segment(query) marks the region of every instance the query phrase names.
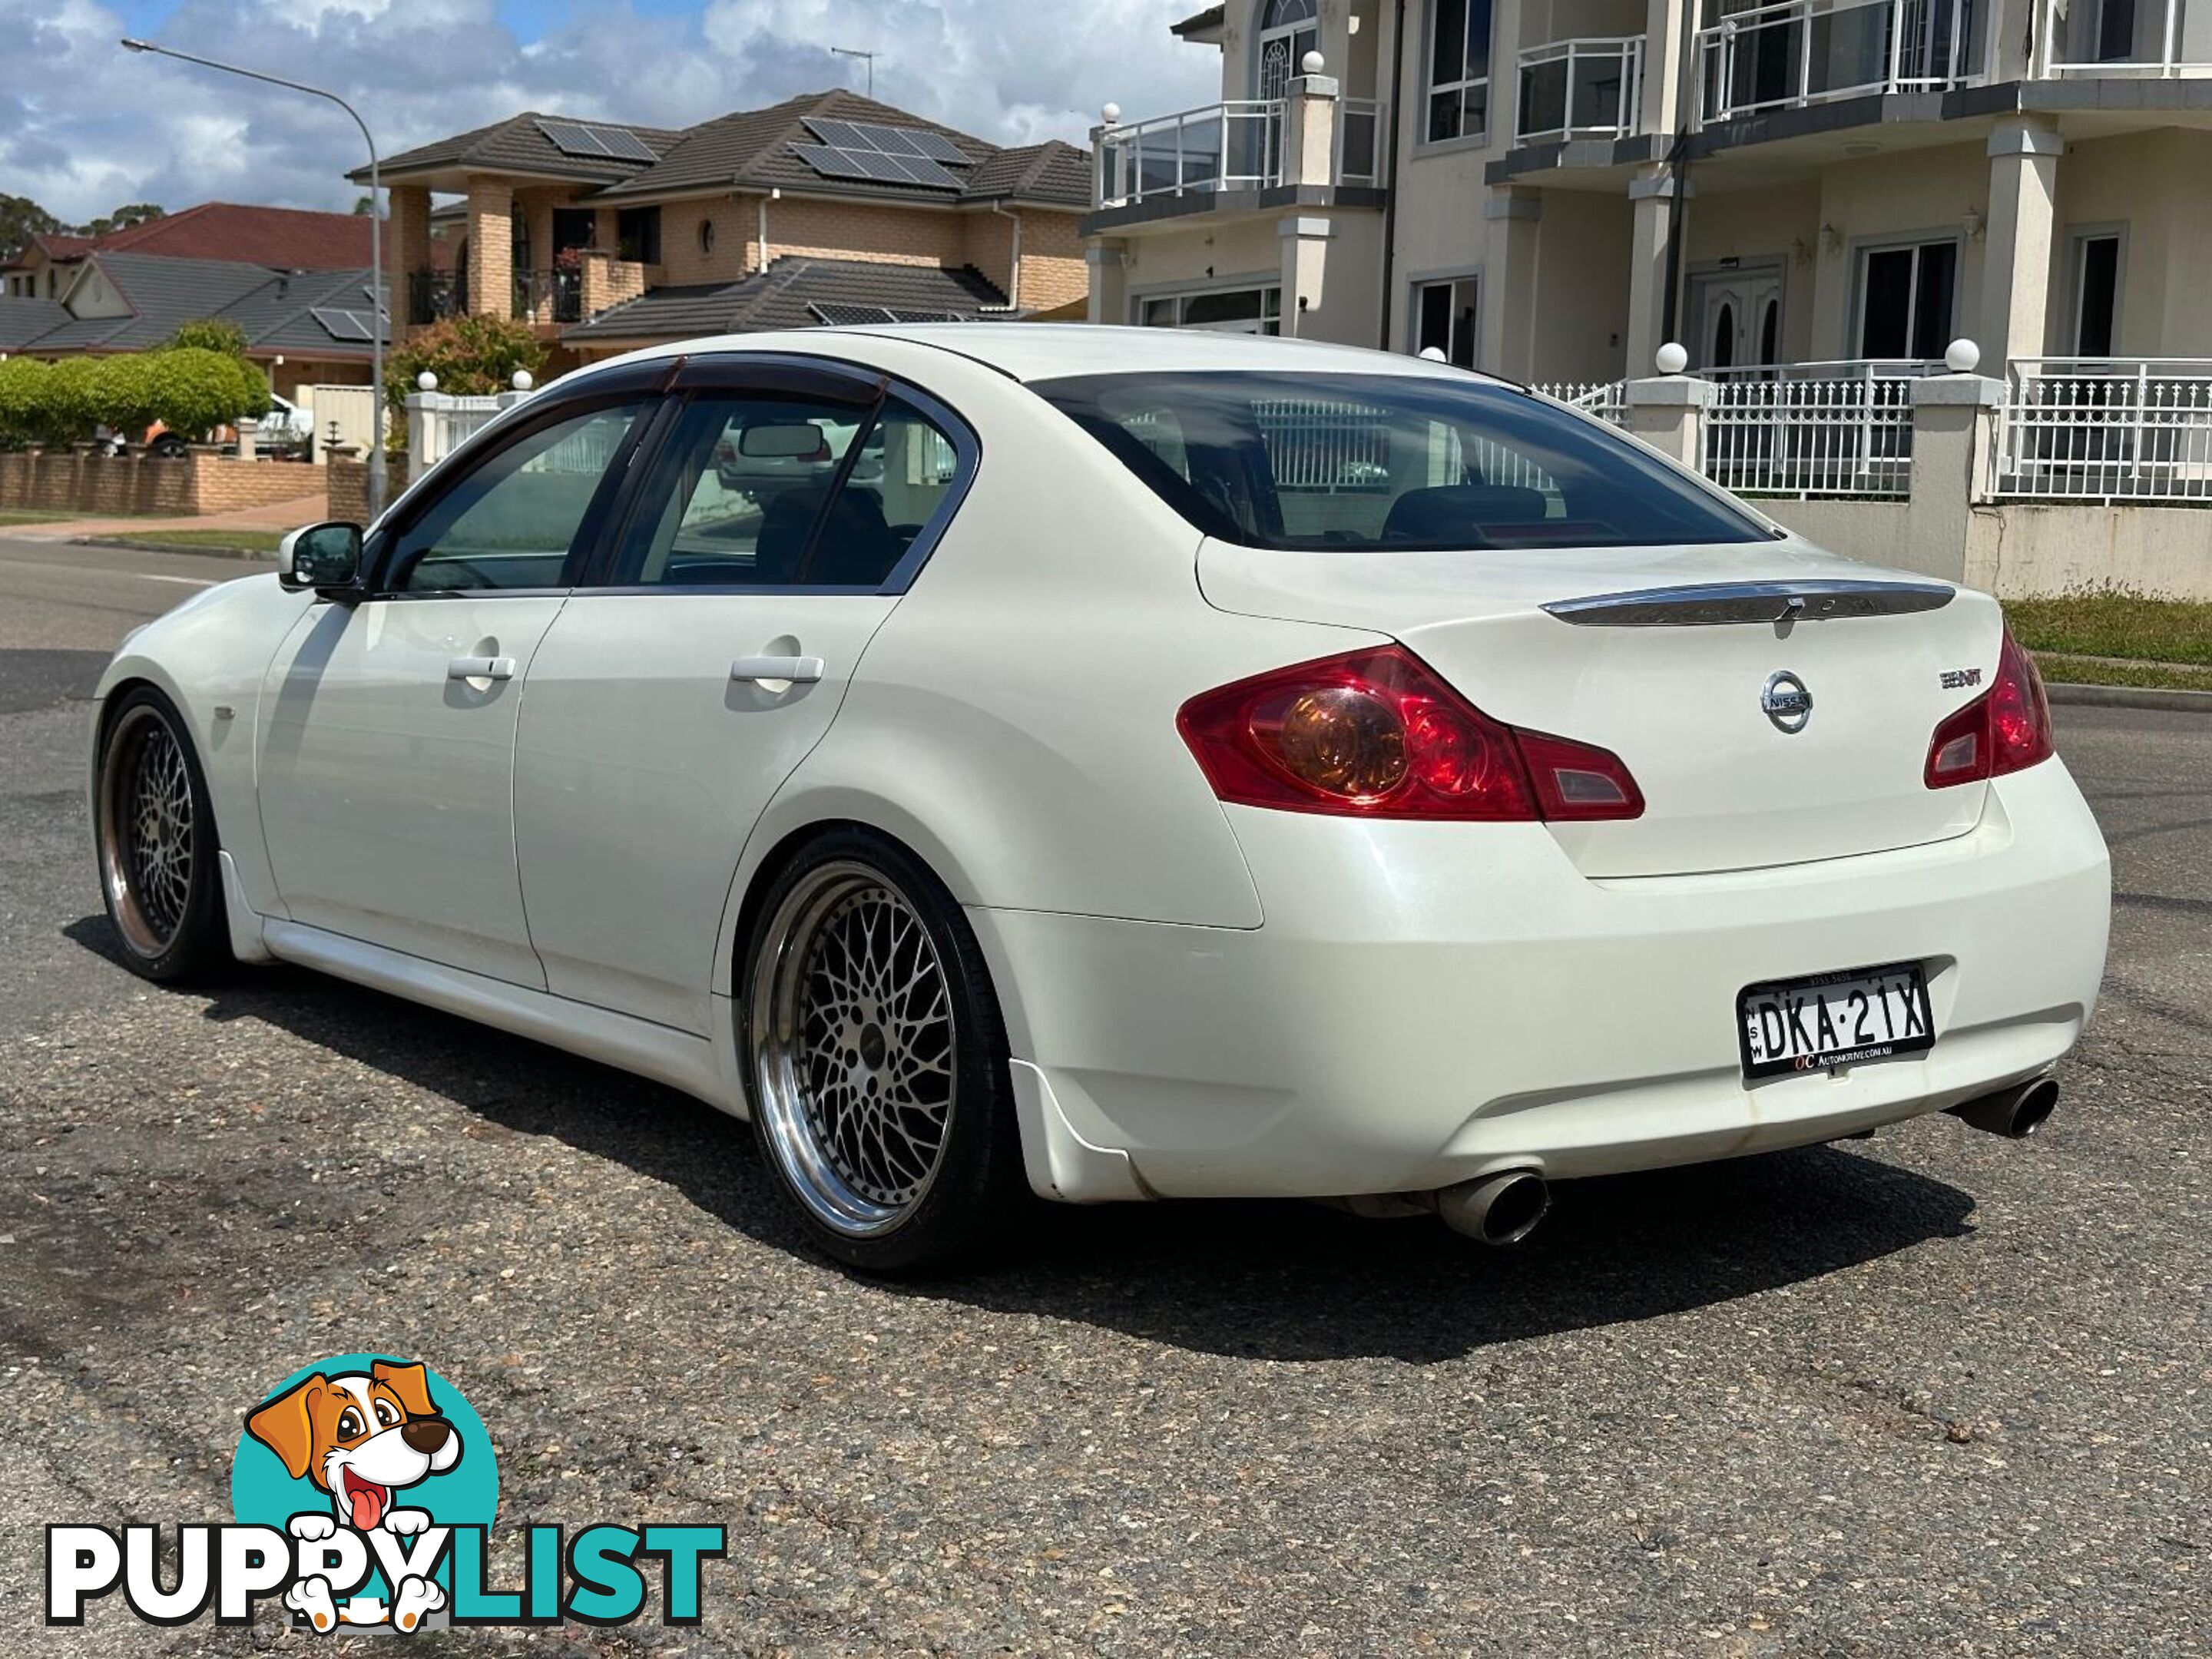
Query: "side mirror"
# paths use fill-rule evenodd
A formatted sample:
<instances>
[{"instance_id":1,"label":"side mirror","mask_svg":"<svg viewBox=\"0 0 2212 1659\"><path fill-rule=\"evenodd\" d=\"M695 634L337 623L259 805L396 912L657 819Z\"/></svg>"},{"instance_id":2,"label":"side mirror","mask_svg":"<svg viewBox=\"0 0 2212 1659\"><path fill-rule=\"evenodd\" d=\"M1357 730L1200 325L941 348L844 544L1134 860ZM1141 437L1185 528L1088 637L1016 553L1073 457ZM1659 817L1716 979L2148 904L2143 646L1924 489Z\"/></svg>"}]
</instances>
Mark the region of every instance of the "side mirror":
<instances>
[{"instance_id":1,"label":"side mirror","mask_svg":"<svg viewBox=\"0 0 2212 1659\"><path fill-rule=\"evenodd\" d=\"M360 526L349 523L328 522L291 532L281 540L276 556L280 584L290 591L350 587L361 576L363 533Z\"/></svg>"}]
</instances>

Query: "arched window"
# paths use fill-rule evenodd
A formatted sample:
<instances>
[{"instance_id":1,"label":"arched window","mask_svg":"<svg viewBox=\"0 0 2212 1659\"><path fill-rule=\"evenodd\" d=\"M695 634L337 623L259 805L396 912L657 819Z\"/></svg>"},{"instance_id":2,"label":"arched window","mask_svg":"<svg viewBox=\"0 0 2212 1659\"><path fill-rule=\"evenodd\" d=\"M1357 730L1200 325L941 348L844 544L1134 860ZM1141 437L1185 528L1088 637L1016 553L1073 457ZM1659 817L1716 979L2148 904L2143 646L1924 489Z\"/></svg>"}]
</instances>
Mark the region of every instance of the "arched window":
<instances>
[{"instance_id":1,"label":"arched window","mask_svg":"<svg viewBox=\"0 0 2212 1659\"><path fill-rule=\"evenodd\" d=\"M1778 361L1778 300L1770 297L1764 307L1760 340L1760 363L1771 366Z\"/></svg>"},{"instance_id":2,"label":"arched window","mask_svg":"<svg viewBox=\"0 0 2212 1659\"><path fill-rule=\"evenodd\" d=\"M1735 314L1733 301L1724 301L1716 309L1711 351L1709 357L1709 366L1717 369L1733 367L1735 340Z\"/></svg>"},{"instance_id":3,"label":"arched window","mask_svg":"<svg viewBox=\"0 0 2212 1659\"><path fill-rule=\"evenodd\" d=\"M1285 96L1289 82L1303 72L1300 66L1306 53L1318 49L1318 0L1266 0L1261 8L1257 52L1257 97L1271 100Z\"/></svg>"}]
</instances>

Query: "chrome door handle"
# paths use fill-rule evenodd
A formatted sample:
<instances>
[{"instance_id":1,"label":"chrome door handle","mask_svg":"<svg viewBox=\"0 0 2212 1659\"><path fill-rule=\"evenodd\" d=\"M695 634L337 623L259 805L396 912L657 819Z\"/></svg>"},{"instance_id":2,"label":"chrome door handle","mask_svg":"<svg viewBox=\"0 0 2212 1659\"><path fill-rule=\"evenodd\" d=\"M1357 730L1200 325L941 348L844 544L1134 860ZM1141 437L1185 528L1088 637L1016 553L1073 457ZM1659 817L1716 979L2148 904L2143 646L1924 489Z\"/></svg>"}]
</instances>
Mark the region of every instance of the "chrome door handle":
<instances>
[{"instance_id":1,"label":"chrome door handle","mask_svg":"<svg viewBox=\"0 0 2212 1659\"><path fill-rule=\"evenodd\" d=\"M736 659L731 665L732 680L762 682L776 681L800 684L819 683L824 675L824 663L821 658L807 656L750 656Z\"/></svg>"},{"instance_id":2,"label":"chrome door handle","mask_svg":"<svg viewBox=\"0 0 2212 1659\"><path fill-rule=\"evenodd\" d=\"M513 678L516 672L515 659L506 656L489 657L458 657L448 662L446 677L450 680L487 679L502 682Z\"/></svg>"}]
</instances>

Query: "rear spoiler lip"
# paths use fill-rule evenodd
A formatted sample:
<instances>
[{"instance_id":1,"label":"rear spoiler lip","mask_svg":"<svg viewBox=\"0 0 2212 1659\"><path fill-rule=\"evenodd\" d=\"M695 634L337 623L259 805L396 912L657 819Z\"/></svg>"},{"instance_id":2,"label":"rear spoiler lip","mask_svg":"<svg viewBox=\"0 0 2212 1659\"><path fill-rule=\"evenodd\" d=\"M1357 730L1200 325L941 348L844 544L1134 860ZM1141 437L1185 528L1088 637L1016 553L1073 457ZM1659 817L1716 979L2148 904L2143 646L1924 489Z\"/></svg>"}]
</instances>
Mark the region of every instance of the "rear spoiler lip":
<instances>
[{"instance_id":1,"label":"rear spoiler lip","mask_svg":"<svg viewBox=\"0 0 2212 1659\"><path fill-rule=\"evenodd\" d=\"M1956 597L1957 589L1945 583L1833 579L1711 583L1640 589L1547 602L1540 609L1563 623L1583 627L1674 627L1788 623L1899 615L1941 609Z\"/></svg>"}]
</instances>

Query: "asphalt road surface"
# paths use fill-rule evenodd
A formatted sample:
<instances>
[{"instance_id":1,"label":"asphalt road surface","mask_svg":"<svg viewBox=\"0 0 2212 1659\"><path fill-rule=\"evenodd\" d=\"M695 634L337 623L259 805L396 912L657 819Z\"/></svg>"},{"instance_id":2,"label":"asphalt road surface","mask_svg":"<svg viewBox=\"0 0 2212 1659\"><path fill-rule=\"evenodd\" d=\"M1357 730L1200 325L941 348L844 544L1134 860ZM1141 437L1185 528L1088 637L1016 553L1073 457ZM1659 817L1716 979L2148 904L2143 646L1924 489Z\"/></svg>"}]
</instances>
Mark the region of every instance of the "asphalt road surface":
<instances>
[{"instance_id":1,"label":"asphalt road surface","mask_svg":"<svg viewBox=\"0 0 2212 1659\"><path fill-rule=\"evenodd\" d=\"M1529 1247L1488 1253L1425 1222L1366 1223L1298 1204L1158 1206L1055 1215L1005 1270L914 1288L855 1281L805 1252L740 1127L666 1090L298 970L247 971L207 993L155 991L117 966L91 875L82 796L88 684L121 632L239 563L0 544L0 1651L75 1654L298 1644L266 1607L252 1633L141 1626L110 1601L72 1633L40 1627L44 1522L228 1517L228 1472L243 1411L299 1364L362 1348L422 1358L462 1388L496 1441L503 1522L702 1521L729 1528L730 1558L707 1568L705 1628L537 1632L537 1645L624 1652L1786 1655L2202 1654L2212 1650L2212 720L2189 714L2063 708L2060 742L2112 841L2119 893L2106 1000L2046 1133L2017 1146L1937 1117L1842 1146L1567 1188ZM501 1649L524 1635L473 1632L433 1645Z\"/></svg>"}]
</instances>

